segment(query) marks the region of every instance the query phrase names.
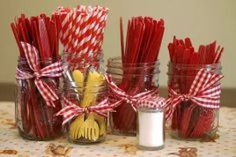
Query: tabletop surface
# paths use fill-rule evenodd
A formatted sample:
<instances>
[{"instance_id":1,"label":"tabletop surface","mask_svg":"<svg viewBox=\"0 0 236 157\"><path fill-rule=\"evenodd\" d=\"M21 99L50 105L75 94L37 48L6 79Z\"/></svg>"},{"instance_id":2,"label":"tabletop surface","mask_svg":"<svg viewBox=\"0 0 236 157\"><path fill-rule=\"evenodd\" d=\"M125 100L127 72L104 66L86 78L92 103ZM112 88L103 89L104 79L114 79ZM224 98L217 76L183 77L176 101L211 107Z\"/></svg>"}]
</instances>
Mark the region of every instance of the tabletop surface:
<instances>
[{"instance_id":1,"label":"tabletop surface","mask_svg":"<svg viewBox=\"0 0 236 157\"><path fill-rule=\"evenodd\" d=\"M201 142L197 141L184 141L173 139L169 136L169 132L167 129L166 133L165 148L161 150L157 151L141 151L136 148L136 137L131 137L108 135L105 142L99 144L93 145L77 145L68 143L66 138L62 137L53 141L30 141L22 139L18 134L14 121L14 103L10 102L0 102L0 117L0 156L6 156L29 157L33 156L40 157L58 156L91 157L93 156L98 157L125 157L131 156L163 157L236 157L236 108L232 108L222 107L220 111L220 120L219 133L218 131L219 138L213 139L205 139Z\"/></svg>"}]
</instances>

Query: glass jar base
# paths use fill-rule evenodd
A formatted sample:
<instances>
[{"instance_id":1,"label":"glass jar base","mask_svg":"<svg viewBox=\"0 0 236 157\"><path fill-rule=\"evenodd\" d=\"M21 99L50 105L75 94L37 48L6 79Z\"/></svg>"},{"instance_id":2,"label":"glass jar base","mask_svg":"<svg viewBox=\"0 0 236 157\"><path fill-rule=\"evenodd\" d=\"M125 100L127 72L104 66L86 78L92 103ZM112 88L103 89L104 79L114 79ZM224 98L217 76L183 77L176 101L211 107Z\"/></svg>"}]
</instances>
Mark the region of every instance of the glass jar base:
<instances>
[{"instance_id":1,"label":"glass jar base","mask_svg":"<svg viewBox=\"0 0 236 157\"><path fill-rule=\"evenodd\" d=\"M54 136L46 137L44 138L36 137L30 134L26 134L26 133L19 129L18 128L19 134L20 136L25 139L35 141L48 141L53 140L60 137L62 134L63 133L58 134Z\"/></svg>"},{"instance_id":2,"label":"glass jar base","mask_svg":"<svg viewBox=\"0 0 236 157\"><path fill-rule=\"evenodd\" d=\"M101 137L99 137L99 139L95 141L89 140L84 138L74 139L68 138L68 140L70 143L82 145L95 144L100 143L105 141L105 136Z\"/></svg>"},{"instance_id":3,"label":"glass jar base","mask_svg":"<svg viewBox=\"0 0 236 157\"><path fill-rule=\"evenodd\" d=\"M210 138L215 136L218 130L217 128L201 136L195 137L194 136L190 137L183 136L178 133L178 131L171 131L171 134L170 134L173 139L182 140L187 141L185 140L190 141L199 141L206 137L209 137Z\"/></svg>"},{"instance_id":4,"label":"glass jar base","mask_svg":"<svg viewBox=\"0 0 236 157\"><path fill-rule=\"evenodd\" d=\"M151 151L155 151L160 150L164 148L164 145L152 147L142 146L143 145L138 145L138 149L143 150Z\"/></svg>"}]
</instances>

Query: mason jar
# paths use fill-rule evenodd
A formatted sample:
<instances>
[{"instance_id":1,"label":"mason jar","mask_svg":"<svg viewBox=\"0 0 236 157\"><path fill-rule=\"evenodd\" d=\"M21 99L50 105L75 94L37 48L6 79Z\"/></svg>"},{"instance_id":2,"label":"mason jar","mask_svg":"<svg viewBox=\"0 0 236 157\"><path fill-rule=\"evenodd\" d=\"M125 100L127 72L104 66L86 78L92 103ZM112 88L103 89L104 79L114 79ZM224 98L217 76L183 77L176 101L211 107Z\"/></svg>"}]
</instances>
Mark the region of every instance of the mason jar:
<instances>
[{"instance_id":1,"label":"mason jar","mask_svg":"<svg viewBox=\"0 0 236 157\"><path fill-rule=\"evenodd\" d=\"M202 138L206 136L214 136L217 130L219 123L219 109L215 109L203 107L196 104L190 100L186 100L181 102L181 104L177 105L174 110L171 122L172 136L177 138L192 139L197 139ZM168 86L178 93L181 94L187 94L189 91L195 77L201 68L211 73L217 74L221 74L221 70L222 68L220 63L214 64L200 65L182 64L178 64L168 63ZM219 81L217 85L221 84ZM213 88L215 87L210 87Z\"/></svg>"},{"instance_id":2,"label":"mason jar","mask_svg":"<svg viewBox=\"0 0 236 157\"><path fill-rule=\"evenodd\" d=\"M98 113L92 112L88 112L77 115L75 115L73 119L68 123L67 128L67 133L69 141L73 143L82 144L88 144L100 142L104 140L106 136L107 124L107 118L97 114ZM89 82L78 82L78 80L75 84L71 82L68 82L68 80L64 81L64 85L62 93L62 102L63 106L66 106L63 101L64 98L71 102L77 106L84 108L92 106L97 105L102 101L107 98L107 90L105 82L105 76L101 82L101 80L97 81L95 80L91 81L87 80ZM84 86L80 85L84 84Z\"/></svg>"},{"instance_id":3,"label":"mason jar","mask_svg":"<svg viewBox=\"0 0 236 157\"><path fill-rule=\"evenodd\" d=\"M27 139L34 140L50 140L55 138L61 135L62 131L62 118L54 115L61 109L61 105L60 100L54 101L55 107L47 105L44 99L34 83L35 78L31 79L27 79L23 80L18 79L16 80L17 84L16 93L15 108L15 112L16 124L18 129L21 136ZM60 85L60 77L49 78L47 77L43 77L39 79L42 79L48 85L53 89L55 89L56 94L60 97L59 87ZM17 67L22 71L30 73L33 73L28 64L25 58L19 58ZM40 64L41 68L43 68L59 60L57 59L49 59L47 60L40 60Z\"/></svg>"},{"instance_id":4,"label":"mason jar","mask_svg":"<svg viewBox=\"0 0 236 157\"><path fill-rule=\"evenodd\" d=\"M69 60L67 59L68 53L63 54L64 77L62 94L62 98L68 100L77 106L82 108L86 108L97 105L105 99L108 98L107 93L107 89L105 79L105 70L103 64L103 56L102 54L94 58L89 60L85 58L81 60L82 59L75 59ZM104 141L106 136L107 126L107 118L98 114L94 112L88 112L77 115L75 115L73 119L70 120L66 127L68 138L71 143L82 144L88 144L100 142ZM65 106L64 102L62 101L63 106Z\"/></svg>"},{"instance_id":5,"label":"mason jar","mask_svg":"<svg viewBox=\"0 0 236 157\"><path fill-rule=\"evenodd\" d=\"M145 92L150 90L154 90L159 88L159 72L160 74L159 67L159 61L154 62L142 63L138 63L132 64L130 63L122 64L121 58L117 57L108 59L107 68L107 74L111 75L112 79L117 86L131 96L134 96L140 93ZM137 115L130 103L123 101L119 106L115 108L116 112L112 112L110 115L109 123L113 134L128 135L132 136L136 135L136 129ZM111 101L116 100L116 96L111 92L109 92L109 97Z\"/></svg>"}]
</instances>

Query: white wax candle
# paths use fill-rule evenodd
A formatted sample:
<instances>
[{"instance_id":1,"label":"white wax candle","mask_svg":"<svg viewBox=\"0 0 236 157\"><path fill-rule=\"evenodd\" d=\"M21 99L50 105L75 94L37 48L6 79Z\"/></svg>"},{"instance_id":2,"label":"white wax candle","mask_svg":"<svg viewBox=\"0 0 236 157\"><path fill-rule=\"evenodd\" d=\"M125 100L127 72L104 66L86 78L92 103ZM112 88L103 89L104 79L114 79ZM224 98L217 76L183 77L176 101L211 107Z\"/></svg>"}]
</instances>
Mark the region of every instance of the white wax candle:
<instances>
[{"instance_id":1,"label":"white wax candle","mask_svg":"<svg viewBox=\"0 0 236 157\"><path fill-rule=\"evenodd\" d=\"M138 128L138 140L139 146L148 147L153 147L151 148L158 147L156 148L161 147L164 145L164 127L163 129L164 123L164 115L163 111L159 110L144 109L140 109L138 112L138 123L139 121Z\"/></svg>"}]
</instances>

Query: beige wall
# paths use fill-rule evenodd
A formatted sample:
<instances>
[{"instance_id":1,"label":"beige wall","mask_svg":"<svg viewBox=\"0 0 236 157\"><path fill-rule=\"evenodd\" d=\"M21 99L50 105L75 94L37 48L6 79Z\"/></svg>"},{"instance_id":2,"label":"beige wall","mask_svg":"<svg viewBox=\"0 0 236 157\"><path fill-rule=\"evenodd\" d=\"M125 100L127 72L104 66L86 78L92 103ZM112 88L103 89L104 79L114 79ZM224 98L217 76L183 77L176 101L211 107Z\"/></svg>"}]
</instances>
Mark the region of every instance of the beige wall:
<instances>
[{"instance_id":1,"label":"beige wall","mask_svg":"<svg viewBox=\"0 0 236 157\"><path fill-rule=\"evenodd\" d=\"M195 45L204 44L216 39L219 43L225 47L225 52L223 58L223 72L225 75L223 82L223 87L232 87L236 88L236 70L235 72L236 64L236 0L162 0L164 1L156 0L85 0L81 1L71 0L0 0L0 51L1 55L0 60L0 83L7 82L14 82L15 70L17 56L18 54L17 49L9 24L13 19L21 13L25 13L28 15L36 15L41 12L50 13L59 6L67 6L74 7L78 4L89 4L93 5L98 4L109 7L110 11L107 28L105 33L104 50L106 58L114 56L120 55L118 21L119 16L123 16L126 22L131 16L146 15L158 18L163 17L166 23L166 29L162 46L160 58L162 63L161 70L162 70L160 82L161 86L165 86L167 81L166 72L166 66L168 59L167 45L174 35L182 38L189 35L192 38Z\"/></svg>"}]
</instances>

